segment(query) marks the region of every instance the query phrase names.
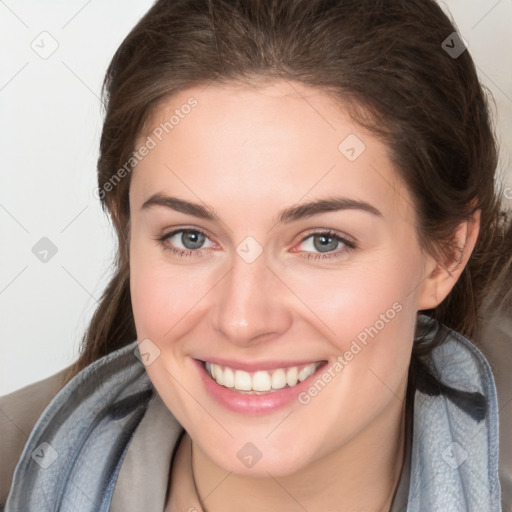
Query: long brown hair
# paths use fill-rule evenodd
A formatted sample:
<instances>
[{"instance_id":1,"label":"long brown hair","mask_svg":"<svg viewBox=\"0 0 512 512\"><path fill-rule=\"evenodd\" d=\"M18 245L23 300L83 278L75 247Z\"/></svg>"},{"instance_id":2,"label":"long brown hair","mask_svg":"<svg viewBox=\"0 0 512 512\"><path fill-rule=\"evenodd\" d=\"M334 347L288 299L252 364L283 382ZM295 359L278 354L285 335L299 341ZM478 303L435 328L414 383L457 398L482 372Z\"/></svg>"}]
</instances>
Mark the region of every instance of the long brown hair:
<instances>
[{"instance_id":1,"label":"long brown hair","mask_svg":"<svg viewBox=\"0 0 512 512\"><path fill-rule=\"evenodd\" d=\"M130 298L129 252L129 199L130 173L125 168L135 149L135 139L142 133L151 114L163 100L183 88L213 82L270 80L282 78L322 89L348 107L354 120L380 137L390 147L390 157L411 194L419 221L418 232L423 249L446 262L457 255L451 239L457 226L477 209L481 209L481 229L474 252L451 293L439 306L424 313L470 338L476 335L482 302L491 290L495 292L499 272L511 279L512 230L509 215L501 210L501 191L496 189L497 149L486 90L480 85L472 58L467 50L456 56L445 51L463 43L454 37L455 27L434 0L158 0L121 43L108 68L103 85L105 112L98 164L98 188L102 206L111 215L118 238L118 251L113 274L82 341L81 354L68 373L67 380L94 361L137 339ZM442 332L427 343L418 329L410 369L410 383L427 383L424 361L445 336Z\"/></svg>"}]
</instances>

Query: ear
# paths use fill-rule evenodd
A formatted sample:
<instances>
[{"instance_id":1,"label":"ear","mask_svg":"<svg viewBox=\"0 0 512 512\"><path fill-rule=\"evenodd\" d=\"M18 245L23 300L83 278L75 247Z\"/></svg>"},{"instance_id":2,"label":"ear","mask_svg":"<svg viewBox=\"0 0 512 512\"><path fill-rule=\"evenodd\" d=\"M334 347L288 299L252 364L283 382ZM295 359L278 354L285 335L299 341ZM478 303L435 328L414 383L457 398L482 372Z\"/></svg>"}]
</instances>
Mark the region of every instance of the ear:
<instances>
[{"instance_id":1,"label":"ear","mask_svg":"<svg viewBox=\"0 0 512 512\"><path fill-rule=\"evenodd\" d=\"M430 256L427 257L426 273L419 291L417 309L422 310L432 309L439 305L447 296L457 281L466 265L475 246L478 236L480 228L481 210L476 210L473 214L470 220L464 222L459 225L454 236L454 241L459 250L451 262L445 265Z\"/></svg>"}]
</instances>

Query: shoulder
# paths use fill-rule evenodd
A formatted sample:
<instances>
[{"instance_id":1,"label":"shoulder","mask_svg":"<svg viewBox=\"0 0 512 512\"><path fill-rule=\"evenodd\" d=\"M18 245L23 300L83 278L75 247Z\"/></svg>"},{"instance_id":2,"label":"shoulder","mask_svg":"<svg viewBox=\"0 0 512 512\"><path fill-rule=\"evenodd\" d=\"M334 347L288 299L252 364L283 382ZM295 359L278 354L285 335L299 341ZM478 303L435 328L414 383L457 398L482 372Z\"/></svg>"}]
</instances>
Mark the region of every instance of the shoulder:
<instances>
[{"instance_id":1,"label":"shoulder","mask_svg":"<svg viewBox=\"0 0 512 512\"><path fill-rule=\"evenodd\" d=\"M499 468L503 497L503 501L507 506L512 507L512 440L510 434L512 430L512 408L510 404L512 400L512 300L509 296L508 301L504 301L499 304L491 304L491 307L487 307L480 319L476 342L484 352L489 361L495 377L498 395L498 402L500 407L499 428L500 441Z\"/></svg>"},{"instance_id":2,"label":"shoulder","mask_svg":"<svg viewBox=\"0 0 512 512\"><path fill-rule=\"evenodd\" d=\"M0 438L0 458L3 462L0 466L0 506L4 504L10 487L14 470L26 442L33 427L48 404L63 386L63 379L67 368L47 378L24 387L9 394L0 397L0 430L2 434Z\"/></svg>"}]
</instances>

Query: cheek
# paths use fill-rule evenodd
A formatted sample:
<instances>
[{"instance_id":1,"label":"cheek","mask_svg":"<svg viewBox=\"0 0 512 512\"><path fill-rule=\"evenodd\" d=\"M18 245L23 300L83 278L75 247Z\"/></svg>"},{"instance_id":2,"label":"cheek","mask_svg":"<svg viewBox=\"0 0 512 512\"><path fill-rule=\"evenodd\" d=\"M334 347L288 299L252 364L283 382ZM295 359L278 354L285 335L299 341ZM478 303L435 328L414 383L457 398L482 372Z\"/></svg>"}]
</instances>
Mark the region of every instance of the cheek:
<instances>
[{"instance_id":1,"label":"cheek","mask_svg":"<svg viewBox=\"0 0 512 512\"><path fill-rule=\"evenodd\" d=\"M166 339L177 338L187 330L197 319L201 311L201 300L212 287L214 283L211 273L197 266L195 270L188 267L172 264L166 261L166 254L163 249L143 247L142 244L134 243L131 248L130 261L130 291L137 334L139 339L150 338L158 344Z\"/></svg>"},{"instance_id":2,"label":"cheek","mask_svg":"<svg viewBox=\"0 0 512 512\"><path fill-rule=\"evenodd\" d=\"M411 250L405 260L392 252L381 254L361 265L346 268L338 272L323 273L319 271L313 280L311 276L299 278L297 273L293 289L305 302L314 315L316 324L330 342L333 360L339 362L331 365L332 384L331 392L324 393L325 407L338 403L332 409L333 417L347 410L359 409L361 419L372 414L399 393L408 369L416 319L416 290L420 280L419 268L421 262L419 253Z\"/></svg>"},{"instance_id":3,"label":"cheek","mask_svg":"<svg viewBox=\"0 0 512 512\"><path fill-rule=\"evenodd\" d=\"M168 330L172 324L173 312L168 310L169 306L178 307L179 302L172 297L176 292L176 288L169 288L167 281L162 273L162 267L156 264L154 255L158 249L143 242L142 238L135 229L131 237L130 251L130 291L133 311L138 339L147 338L154 340L159 338L163 330Z\"/></svg>"},{"instance_id":4,"label":"cheek","mask_svg":"<svg viewBox=\"0 0 512 512\"><path fill-rule=\"evenodd\" d=\"M386 254L375 255L364 262L353 266L349 264L333 271L318 270L314 272L295 272L286 276L297 296L301 298L311 312L312 322L321 327L326 337L342 352L349 350L351 341L357 339L363 344L378 335L382 338L389 338L392 344L404 322L407 333L410 328L411 318L415 319L416 290L420 281L420 255L411 250L406 260L390 251Z\"/></svg>"}]
</instances>

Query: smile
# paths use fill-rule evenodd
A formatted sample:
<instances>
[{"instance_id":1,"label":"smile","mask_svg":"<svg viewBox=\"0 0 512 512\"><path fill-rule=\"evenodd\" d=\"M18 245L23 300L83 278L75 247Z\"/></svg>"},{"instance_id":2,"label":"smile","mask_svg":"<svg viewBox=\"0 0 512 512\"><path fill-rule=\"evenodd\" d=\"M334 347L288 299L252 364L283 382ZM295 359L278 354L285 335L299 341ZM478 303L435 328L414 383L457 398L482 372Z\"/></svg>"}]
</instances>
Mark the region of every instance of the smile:
<instances>
[{"instance_id":1,"label":"smile","mask_svg":"<svg viewBox=\"0 0 512 512\"><path fill-rule=\"evenodd\" d=\"M272 392L288 387L293 387L302 382L313 374L322 363L322 361L299 366L294 366L282 368L276 368L269 371L263 370L252 372L232 368L208 362L204 363L206 371L216 383L226 388L231 388L237 391L257 394Z\"/></svg>"}]
</instances>

